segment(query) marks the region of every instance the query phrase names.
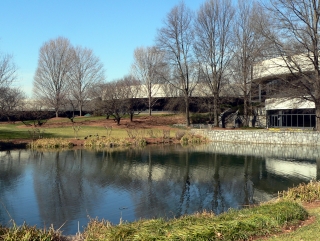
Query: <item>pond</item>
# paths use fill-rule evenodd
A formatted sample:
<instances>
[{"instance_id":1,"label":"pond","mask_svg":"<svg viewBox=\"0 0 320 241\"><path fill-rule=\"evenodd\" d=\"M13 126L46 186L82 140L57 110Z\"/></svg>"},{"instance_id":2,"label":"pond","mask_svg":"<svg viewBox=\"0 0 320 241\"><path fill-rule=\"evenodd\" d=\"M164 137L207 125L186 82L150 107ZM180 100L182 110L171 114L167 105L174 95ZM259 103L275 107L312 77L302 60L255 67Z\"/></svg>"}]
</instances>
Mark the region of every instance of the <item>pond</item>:
<instances>
[{"instance_id":1,"label":"pond","mask_svg":"<svg viewBox=\"0 0 320 241\"><path fill-rule=\"evenodd\" d=\"M55 229L60 228L66 236L81 231L91 218L107 219L116 225L121 221L131 221L159 217L170 218L210 209L217 214L232 208L241 208L251 204L269 200L277 195L277 192L320 177L320 150L315 147L264 145L249 145L218 143L212 143L207 145L191 147L183 147L179 145L153 146L123 150L112 149L95 151L83 149L65 150L61 151L19 150L0 152L0 225L10 225L11 218L20 226L23 222L40 227L49 227L52 223Z\"/></svg>"}]
</instances>

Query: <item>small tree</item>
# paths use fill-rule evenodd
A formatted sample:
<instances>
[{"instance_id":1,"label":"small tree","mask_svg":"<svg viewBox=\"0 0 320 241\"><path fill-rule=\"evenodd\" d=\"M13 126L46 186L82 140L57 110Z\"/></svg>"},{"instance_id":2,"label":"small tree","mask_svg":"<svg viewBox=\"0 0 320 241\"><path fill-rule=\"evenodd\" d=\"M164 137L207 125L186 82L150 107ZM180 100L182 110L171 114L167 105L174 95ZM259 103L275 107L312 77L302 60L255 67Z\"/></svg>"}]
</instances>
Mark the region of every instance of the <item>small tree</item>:
<instances>
[{"instance_id":1,"label":"small tree","mask_svg":"<svg viewBox=\"0 0 320 241\"><path fill-rule=\"evenodd\" d=\"M120 122L124 115L128 113L127 102L126 104L127 99L125 98L127 94L125 88L123 88L123 84L120 79L116 81L113 81L105 84L105 91L103 96L104 106L107 115L113 116L115 121L120 126Z\"/></svg>"},{"instance_id":2,"label":"small tree","mask_svg":"<svg viewBox=\"0 0 320 241\"><path fill-rule=\"evenodd\" d=\"M133 117L138 108L138 107L141 103L141 99L139 98L138 98L141 92L141 82L137 80L132 76L127 76L120 80L118 84L122 86L123 90L122 95L127 109L127 113L130 115L130 119L131 123L133 121Z\"/></svg>"},{"instance_id":3,"label":"small tree","mask_svg":"<svg viewBox=\"0 0 320 241\"><path fill-rule=\"evenodd\" d=\"M16 119L17 113L23 110L23 109L25 102L25 94L18 88L11 88L7 87L7 88L2 87L0 90L1 94L0 95L0 116L6 117L10 122L12 119Z\"/></svg>"},{"instance_id":4,"label":"small tree","mask_svg":"<svg viewBox=\"0 0 320 241\"><path fill-rule=\"evenodd\" d=\"M4 54L0 53L0 116L4 116L9 120L15 115L15 111L23 109L23 102L25 98L25 95L22 90L12 86L17 78L17 68L14 63L12 55Z\"/></svg>"},{"instance_id":5,"label":"small tree","mask_svg":"<svg viewBox=\"0 0 320 241\"><path fill-rule=\"evenodd\" d=\"M88 106L88 109L92 111L95 115L101 115L105 113L105 103L103 100L106 90L106 82L105 84L102 80L101 82L95 83L88 89L88 95L90 100L87 106Z\"/></svg>"},{"instance_id":6,"label":"small tree","mask_svg":"<svg viewBox=\"0 0 320 241\"><path fill-rule=\"evenodd\" d=\"M46 108L41 101L35 100L31 100L26 103L25 109L28 111L24 111L21 117L22 122L26 125L29 126L39 127L43 125L47 122L47 120L54 117L55 115L56 114ZM30 119L33 123L34 124L30 124Z\"/></svg>"},{"instance_id":7,"label":"small tree","mask_svg":"<svg viewBox=\"0 0 320 241\"><path fill-rule=\"evenodd\" d=\"M14 63L12 55L4 54L0 53L0 89L5 88L11 87L12 83L16 80L17 76L17 68Z\"/></svg>"}]
</instances>

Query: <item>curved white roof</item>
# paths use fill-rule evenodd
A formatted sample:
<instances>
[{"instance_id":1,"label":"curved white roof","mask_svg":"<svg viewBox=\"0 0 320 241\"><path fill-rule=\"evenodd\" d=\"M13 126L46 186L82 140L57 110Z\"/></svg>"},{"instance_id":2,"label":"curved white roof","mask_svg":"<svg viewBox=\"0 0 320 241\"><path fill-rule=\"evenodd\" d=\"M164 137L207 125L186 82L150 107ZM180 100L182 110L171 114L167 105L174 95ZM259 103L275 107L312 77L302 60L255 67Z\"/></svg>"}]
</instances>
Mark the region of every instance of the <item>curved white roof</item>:
<instances>
[{"instance_id":1,"label":"curved white roof","mask_svg":"<svg viewBox=\"0 0 320 241\"><path fill-rule=\"evenodd\" d=\"M282 97L284 98L274 98L266 99L265 102L265 106L266 110L274 110L293 109L310 109L315 108L315 103L304 99L298 98L288 98Z\"/></svg>"},{"instance_id":2,"label":"curved white roof","mask_svg":"<svg viewBox=\"0 0 320 241\"><path fill-rule=\"evenodd\" d=\"M263 61L255 65L253 71L253 81L264 81L270 79L280 78L282 77L299 73L305 73L313 71L314 67L312 63L312 56L308 55L295 55L291 57L278 57Z\"/></svg>"}]
</instances>

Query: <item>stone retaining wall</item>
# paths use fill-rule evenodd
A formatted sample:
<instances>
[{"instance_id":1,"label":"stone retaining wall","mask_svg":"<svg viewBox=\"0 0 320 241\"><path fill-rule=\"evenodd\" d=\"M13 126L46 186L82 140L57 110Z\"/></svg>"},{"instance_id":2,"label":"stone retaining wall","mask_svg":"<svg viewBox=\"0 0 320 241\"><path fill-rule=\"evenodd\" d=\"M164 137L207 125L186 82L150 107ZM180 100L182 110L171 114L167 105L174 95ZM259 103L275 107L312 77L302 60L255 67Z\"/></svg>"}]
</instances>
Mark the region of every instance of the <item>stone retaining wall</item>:
<instances>
[{"instance_id":1,"label":"stone retaining wall","mask_svg":"<svg viewBox=\"0 0 320 241\"><path fill-rule=\"evenodd\" d=\"M320 145L320 133L313 131L281 131L259 130L219 130L197 129L191 129L192 133L199 135L204 136L208 138L214 142L221 142L244 143L257 143L271 144L292 145L311 145L313 146Z\"/></svg>"}]
</instances>

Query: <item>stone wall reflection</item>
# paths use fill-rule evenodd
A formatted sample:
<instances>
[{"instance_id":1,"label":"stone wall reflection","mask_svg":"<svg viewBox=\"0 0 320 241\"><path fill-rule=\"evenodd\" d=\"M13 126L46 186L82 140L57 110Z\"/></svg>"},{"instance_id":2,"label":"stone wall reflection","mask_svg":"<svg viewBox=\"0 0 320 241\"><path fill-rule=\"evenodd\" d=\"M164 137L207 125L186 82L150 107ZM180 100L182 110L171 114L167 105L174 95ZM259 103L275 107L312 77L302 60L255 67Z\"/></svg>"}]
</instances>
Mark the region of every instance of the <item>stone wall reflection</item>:
<instances>
[{"instance_id":1,"label":"stone wall reflection","mask_svg":"<svg viewBox=\"0 0 320 241\"><path fill-rule=\"evenodd\" d=\"M296 145L290 145L268 144L258 144L232 143L215 142L204 145L201 145L192 147L192 149L196 151L228 154L237 155L250 155L260 157L274 157L282 159L284 158L301 159L315 159L320 157L320 148L316 146Z\"/></svg>"}]
</instances>

